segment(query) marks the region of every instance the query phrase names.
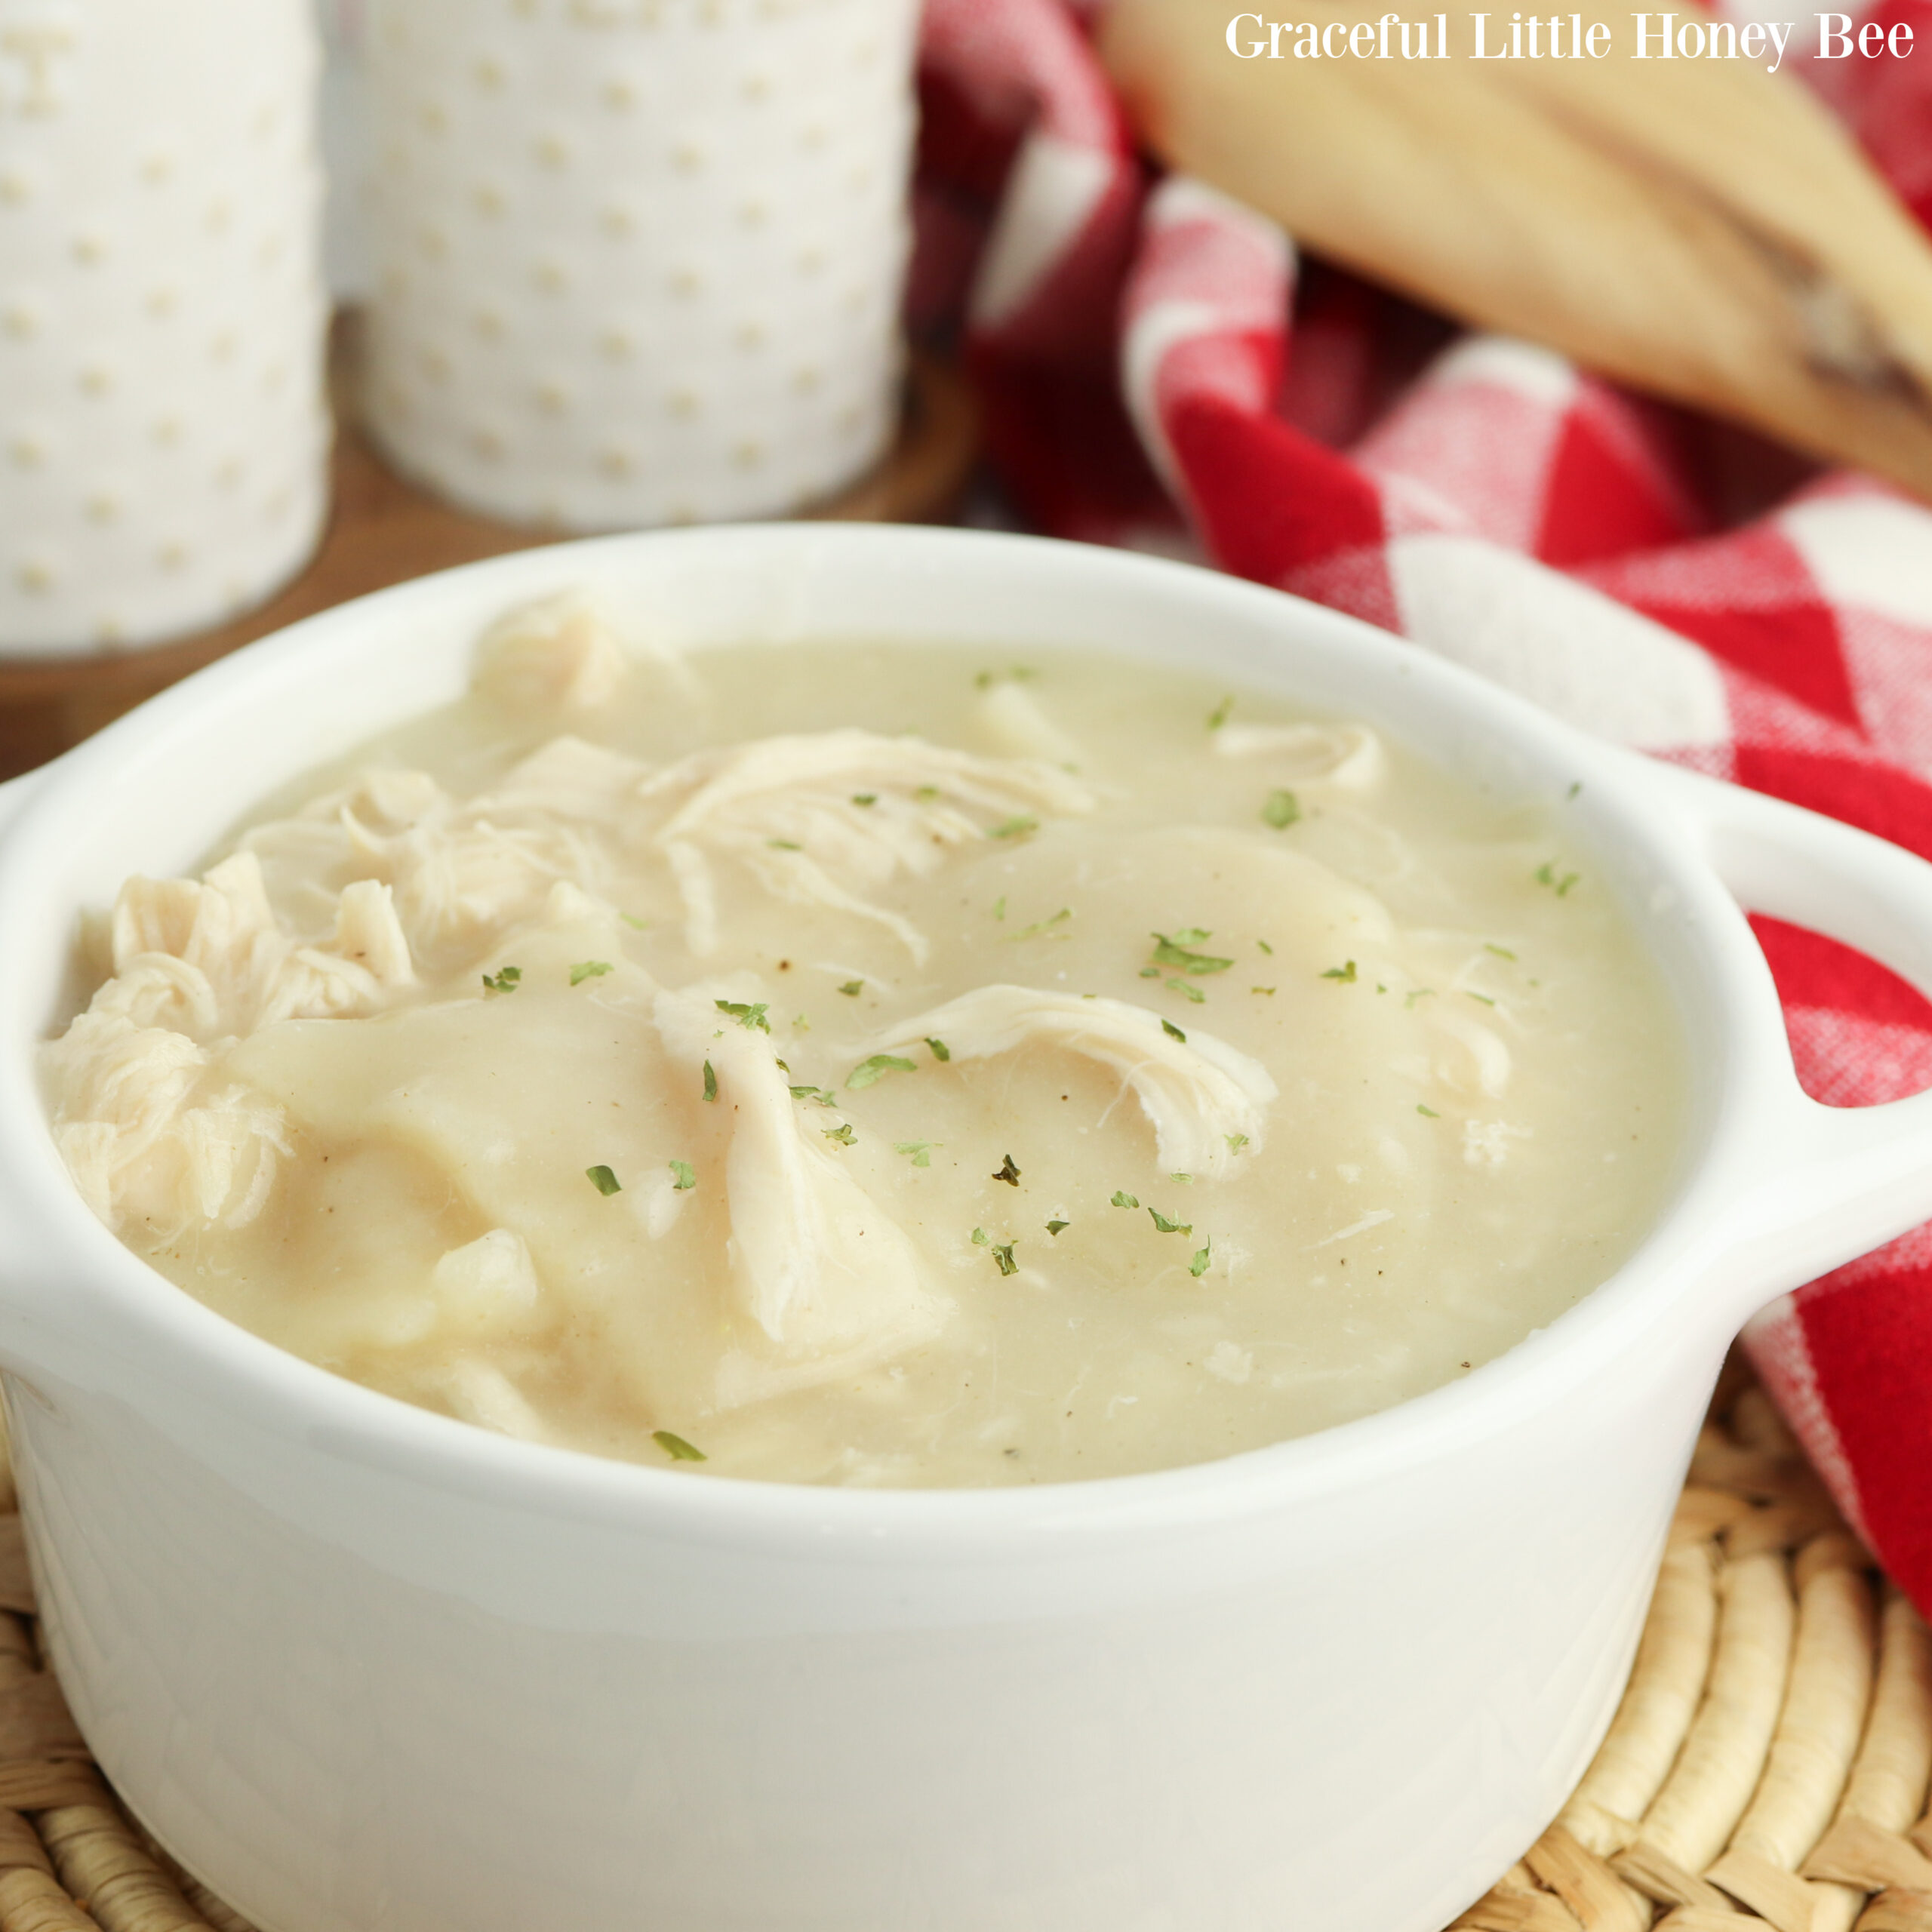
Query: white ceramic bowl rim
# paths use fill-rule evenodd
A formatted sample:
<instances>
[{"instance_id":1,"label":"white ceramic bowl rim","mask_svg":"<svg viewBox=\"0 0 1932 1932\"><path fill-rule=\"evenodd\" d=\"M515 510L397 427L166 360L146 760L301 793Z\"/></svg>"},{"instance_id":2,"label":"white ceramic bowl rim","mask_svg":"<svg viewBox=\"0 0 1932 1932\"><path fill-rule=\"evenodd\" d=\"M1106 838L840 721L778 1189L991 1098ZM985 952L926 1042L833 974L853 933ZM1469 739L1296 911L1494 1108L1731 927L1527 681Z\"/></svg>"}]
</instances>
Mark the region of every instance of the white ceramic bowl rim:
<instances>
[{"instance_id":1,"label":"white ceramic bowl rim","mask_svg":"<svg viewBox=\"0 0 1932 1932\"><path fill-rule=\"evenodd\" d=\"M1294 1498L1373 1484L1547 1407L1644 1331L1730 1330L1761 1301L1932 1212L1932 1118L1913 1100L1829 1121L1796 1090L1774 989L1741 912L1712 866L1720 844L1823 841L1823 860L1857 903L1811 917L1932 984L1932 869L1841 826L1660 768L1587 738L1520 700L1379 630L1239 580L1145 557L1035 539L948 531L780 525L602 538L512 555L409 583L305 620L174 688L28 781L0 860L0 1363L30 1377L37 1349L64 1342L66 1372L86 1379L88 1351L138 1359L143 1374L220 1402L254 1426L448 1492L537 1504L565 1518L642 1523L677 1538L820 1544L830 1537L880 1555L1244 1516ZM903 566L1105 589L1278 630L1285 642L1352 655L1364 692L1395 685L1584 782L1589 847L1636 851L1669 894L1707 982L1694 1039L1697 1121L1675 1196L1637 1252L1575 1309L1465 1378L1356 1422L1232 1457L1146 1474L1017 1488L899 1491L808 1487L737 1478L716 1481L500 1437L363 1389L260 1340L172 1286L97 1223L72 1189L45 1123L31 1051L51 1016L49 948L69 948L61 854L70 828L136 805L157 746L218 743L315 682L374 618L434 611L460 585L509 605L621 568L632 556L703 571ZM1718 1290L1699 1283L1750 1245L1753 1217L1774 1247ZM1753 903L1787 916L1815 901L1770 877ZM1797 1236L1782 1223L1814 1223L1835 1214L1832 1229ZM423 707L380 708L369 732ZM20 969L23 932L43 964ZM1811 1187L1829 1164L1862 1170Z\"/></svg>"}]
</instances>

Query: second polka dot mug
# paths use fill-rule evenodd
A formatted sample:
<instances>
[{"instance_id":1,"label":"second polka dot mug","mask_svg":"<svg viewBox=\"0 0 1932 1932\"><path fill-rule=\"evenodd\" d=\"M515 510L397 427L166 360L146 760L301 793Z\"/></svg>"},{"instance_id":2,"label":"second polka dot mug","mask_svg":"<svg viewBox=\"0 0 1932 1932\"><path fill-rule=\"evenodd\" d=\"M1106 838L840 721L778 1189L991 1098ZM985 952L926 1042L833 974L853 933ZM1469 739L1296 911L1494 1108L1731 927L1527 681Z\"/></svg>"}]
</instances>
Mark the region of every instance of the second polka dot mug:
<instances>
[{"instance_id":1,"label":"second polka dot mug","mask_svg":"<svg viewBox=\"0 0 1932 1932\"><path fill-rule=\"evenodd\" d=\"M509 520L585 530L781 514L835 491L878 457L895 426L898 377L897 303L906 246L914 0L376 0L369 20L374 272L367 414L396 464L452 500Z\"/></svg>"}]
</instances>

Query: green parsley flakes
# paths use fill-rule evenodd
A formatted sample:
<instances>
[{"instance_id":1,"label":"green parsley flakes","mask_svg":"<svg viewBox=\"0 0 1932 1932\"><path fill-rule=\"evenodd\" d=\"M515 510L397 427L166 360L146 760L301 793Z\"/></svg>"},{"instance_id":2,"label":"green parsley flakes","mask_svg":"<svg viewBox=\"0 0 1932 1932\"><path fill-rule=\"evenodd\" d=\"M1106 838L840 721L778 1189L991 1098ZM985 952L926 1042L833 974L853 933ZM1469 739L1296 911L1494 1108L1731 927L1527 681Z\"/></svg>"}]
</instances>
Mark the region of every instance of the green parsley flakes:
<instances>
[{"instance_id":1,"label":"green parsley flakes","mask_svg":"<svg viewBox=\"0 0 1932 1932\"><path fill-rule=\"evenodd\" d=\"M1358 976L1357 964L1353 959L1349 959L1342 968L1327 969L1319 976L1327 980L1331 980L1346 983L1352 983L1356 981Z\"/></svg>"},{"instance_id":2,"label":"green parsley flakes","mask_svg":"<svg viewBox=\"0 0 1932 1932\"><path fill-rule=\"evenodd\" d=\"M1249 1137L1242 1133L1233 1133L1223 1137L1231 1153L1237 1155L1249 1144Z\"/></svg>"},{"instance_id":3,"label":"green parsley flakes","mask_svg":"<svg viewBox=\"0 0 1932 1932\"><path fill-rule=\"evenodd\" d=\"M1025 835L1038 830L1038 820L1029 815L1021 814L1014 816L989 829L986 835L991 839L1007 839Z\"/></svg>"},{"instance_id":4,"label":"green parsley flakes","mask_svg":"<svg viewBox=\"0 0 1932 1932\"><path fill-rule=\"evenodd\" d=\"M859 996L863 989L864 983L863 980L856 979L841 984L837 989L838 992L845 996L856 998Z\"/></svg>"},{"instance_id":5,"label":"green parsley flakes","mask_svg":"<svg viewBox=\"0 0 1932 1932\"><path fill-rule=\"evenodd\" d=\"M1211 1263L1211 1240L1194 1254L1188 1270L1191 1276L1198 1279L1206 1272Z\"/></svg>"},{"instance_id":6,"label":"green parsley flakes","mask_svg":"<svg viewBox=\"0 0 1932 1932\"><path fill-rule=\"evenodd\" d=\"M571 964L569 974L569 983L573 988L588 980L608 974L614 969L610 962L596 960L589 960Z\"/></svg>"},{"instance_id":7,"label":"green parsley flakes","mask_svg":"<svg viewBox=\"0 0 1932 1932\"><path fill-rule=\"evenodd\" d=\"M712 1065L708 1060L703 1063L703 1099L708 1103L715 1102L718 1094L718 1084L716 1075Z\"/></svg>"},{"instance_id":8,"label":"green parsley flakes","mask_svg":"<svg viewBox=\"0 0 1932 1932\"><path fill-rule=\"evenodd\" d=\"M943 1041L933 1036L926 1036L924 1041L931 1051L935 1060L942 1063L949 1062L952 1057L950 1049Z\"/></svg>"},{"instance_id":9,"label":"green parsley flakes","mask_svg":"<svg viewBox=\"0 0 1932 1932\"><path fill-rule=\"evenodd\" d=\"M1580 881L1580 874L1573 871L1558 875L1555 869L1556 861L1547 861L1531 875L1536 882L1550 888L1559 898L1567 896L1569 891Z\"/></svg>"},{"instance_id":10,"label":"green parsley flakes","mask_svg":"<svg viewBox=\"0 0 1932 1932\"><path fill-rule=\"evenodd\" d=\"M835 1126L821 1130L824 1137L844 1146L855 1145L856 1136L854 1130L849 1123L842 1122Z\"/></svg>"},{"instance_id":11,"label":"green parsley flakes","mask_svg":"<svg viewBox=\"0 0 1932 1932\"><path fill-rule=\"evenodd\" d=\"M1164 1234L1179 1233L1184 1235L1192 1233L1191 1225L1177 1222L1165 1217L1158 1210L1150 1206L1148 1210L1157 1231Z\"/></svg>"},{"instance_id":12,"label":"green parsley flakes","mask_svg":"<svg viewBox=\"0 0 1932 1932\"><path fill-rule=\"evenodd\" d=\"M1206 726L1210 731L1218 731L1226 722L1235 702L1234 696L1231 694L1224 697L1206 718Z\"/></svg>"},{"instance_id":13,"label":"green parsley flakes","mask_svg":"<svg viewBox=\"0 0 1932 1932\"><path fill-rule=\"evenodd\" d=\"M1439 1118L1440 1115L1437 1111L1423 1103L1417 1103L1417 1110L1418 1114L1429 1118Z\"/></svg>"},{"instance_id":14,"label":"green parsley flakes","mask_svg":"<svg viewBox=\"0 0 1932 1932\"><path fill-rule=\"evenodd\" d=\"M930 1152L934 1143L909 1141L894 1144L894 1152L909 1157L913 1167L919 1168L930 1168Z\"/></svg>"},{"instance_id":15,"label":"green parsley flakes","mask_svg":"<svg viewBox=\"0 0 1932 1932\"><path fill-rule=\"evenodd\" d=\"M1184 1044L1187 1037L1185 1032L1163 1016L1160 1022L1163 1032Z\"/></svg>"},{"instance_id":16,"label":"green parsley flakes","mask_svg":"<svg viewBox=\"0 0 1932 1932\"><path fill-rule=\"evenodd\" d=\"M1251 986L1251 994L1269 996L1275 996L1278 989L1276 986L1266 986L1257 984Z\"/></svg>"},{"instance_id":17,"label":"green parsley flakes","mask_svg":"<svg viewBox=\"0 0 1932 1932\"><path fill-rule=\"evenodd\" d=\"M1001 1168L990 1176L992 1179L1013 1186L1017 1189L1022 1176L1009 1152L1003 1155Z\"/></svg>"},{"instance_id":18,"label":"green parsley flakes","mask_svg":"<svg viewBox=\"0 0 1932 1932\"><path fill-rule=\"evenodd\" d=\"M1178 992L1192 1003L1198 1004L1205 1003L1206 995L1201 989L1179 978L1170 978L1165 983L1168 990Z\"/></svg>"},{"instance_id":19,"label":"green parsley flakes","mask_svg":"<svg viewBox=\"0 0 1932 1932\"><path fill-rule=\"evenodd\" d=\"M1054 1219L1048 1221L1045 1225L1050 1236L1057 1238L1059 1233L1071 1225L1070 1222L1063 1219Z\"/></svg>"},{"instance_id":20,"label":"green parsley flakes","mask_svg":"<svg viewBox=\"0 0 1932 1932\"><path fill-rule=\"evenodd\" d=\"M1014 1252L1016 1243L1011 1240L1002 1244L994 1244L983 1227L975 1226L971 1238L974 1244L988 1247L1001 1276L1010 1276L1018 1272Z\"/></svg>"},{"instance_id":21,"label":"green parsley flakes","mask_svg":"<svg viewBox=\"0 0 1932 1932\"><path fill-rule=\"evenodd\" d=\"M1193 945L1212 936L1209 932L1197 928L1189 928L1171 936L1155 932L1151 935L1155 943L1152 958L1155 965L1198 976L1208 975L1228 970L1234 963L1232 959L1215 956L1189 949Z\"/></svg>"},{"instance_id":22,"label":"green parsley flakes","mask_svg":"<svg viewBox=\"0 0 1932 1932\"><path fill-rule=\"evenodd\" d=\"M875 1084L888 1072L917 1071L915 1064L912 1060L900 1056L882 1054L872 1055L854 1068L844 1083L848 1091L860 1091Z\"/></svg>"},{"instance_id":23,"label":"green parsley flakes","mask_svg":"<svg viewBox=\"0 0 1932 1932\"><path fill-rule=\"evenodd\" d=\"M1492 942L1484 942L1484 949L1496 955L1513 962L1516 961L1518 955L1511 949Z\"/></svg>"},{"instance_id":24,"label":"green parsley flakes","mask_svg":"<svg viewBox=\"0 0 1932 1932\"><path fill-rule=\"evenodd\" d=\"M793 1099L826 1107L832 1107L837 1105L835 1094L829 1090L809 1084L791 1084L788 1089Z\"/></svg>"},{"instance_id":25,"label":"green parsley flakes","mask_svg":"<svg viewBox=\"0 0 1932 1932\"><path fill-rule=\"evenodd\" d=\"M648 920L627 912L620 912L619 916L623 923L634 929L641 931L648 930L650 923Z\"/></svg>"},{"instance_id":26,"label":"green parsley flakes","mask_svg":"<svg viewBox=\"0 0 1932 1932\"><path fill-rule=\"evenodd\" d=\"M520 984L522 976L521 968L514 965L505 965L495 975L485 974L481 977L487 995L507 994L515 992Z\"/></svg>"},{"instance_id":27,"label":"green parsley flakes","mask_svg":"<svg viewBox=\"0 0 1932 1932\"><path fill-rule=\"evenodd\" d=\"M703 1462L709 1460L703 1453L684 1438L668 1430L661 1429L654 1432L653 1440L674 1461Z\"/></svg>"},{"instance_id":28,"label":"green parsley flakes","mask_svg":"<svg viewBox=\"0 0 1932 1932\"><path fill-rule=\"evenodd\" d=\"M697 1176L693 1166L684 1160L673 1158L667 1164L674 1177L674 1191L680 1192L694 1189L697 1185Z\"/></svg>"},{"instance_id":29,"label":"green parsley flakes","mask_svg":"<svg viewBox=\"0 0 1932 1932\"><path fill-rule=\"evenodd\" d=\"M1303 814L1295 792L1287 789L1277 789L1270 792L1261 810L1263 821L1275 829L1284 829L1299 821Z\"/></svg>"},{"instance_id":30,"label":"green parsley flakes","mask_svg":"<svg viewBox=\"0 0 1932 1932\"><path fill-rule=\"evenodd\" d=\"M863 808L870 808L877 803L878 794L872 792L861 792L851 795L851 802L854 805Z\"/></svg>"},{"instance_id":31,"label":"green parsley flakes","mask_svg":"<svg viewBox=\"0 0 1932 1932\"><path fill-rule=\"evenodd\" d=\"M621 1186L610 1166L601 1164L588 1168L585 1171L587 1177L599 1194L608 1198L621 1191Z\"/></svg>"},{"instance_id":32,"label":"green parsley flakes","mask_svg":"<svg viewBox=\"0 0 1932 1932\"><path fill-rule=\"evenodd\" d=\"M1140 1204L1135 1196L1122 1190L1115 1192L1111 1199L1111 1204L1118 1208L1137 1209Z\"/></svg>"},{"instance_id":33,"label":"green parsley flakes","mask_svg":"<svg viewBox=\"0 0 1932 1932\"><path fill-rule=\"evenodd\" d=\"M749 1004L718 999L713 1001L716 1008L737 1020L739 1024L748 1030L756 1029L770 1034L771 1029L766 1017L768 1009L765 1003Z\"/></svg>"},{"instance_id":34,"label":"green parsley flakes","mask_svg":"<svg viewBox=\"0 0 1932 1932\"><path fill-rule=\"evenodd\" d=\"M1063 907L1048 918L1031 924L1010 937L1008 943L1017 943L1043 937L1060 938L1069 937L1071 934L1056 930L1071 920L1072 915L1071 908Z\"/></svg>"},{"instance_id":35,"label":"green parsley flakes","mask_svg":"<svg viewBox=\"0 0 1932 1932\"><path fill-rule=\"evenodd\" d=\"M798 841L775 838L767 838L766 844L768 848L780 851L796 852L804 849Z\"/></svg>"}]
</instances>

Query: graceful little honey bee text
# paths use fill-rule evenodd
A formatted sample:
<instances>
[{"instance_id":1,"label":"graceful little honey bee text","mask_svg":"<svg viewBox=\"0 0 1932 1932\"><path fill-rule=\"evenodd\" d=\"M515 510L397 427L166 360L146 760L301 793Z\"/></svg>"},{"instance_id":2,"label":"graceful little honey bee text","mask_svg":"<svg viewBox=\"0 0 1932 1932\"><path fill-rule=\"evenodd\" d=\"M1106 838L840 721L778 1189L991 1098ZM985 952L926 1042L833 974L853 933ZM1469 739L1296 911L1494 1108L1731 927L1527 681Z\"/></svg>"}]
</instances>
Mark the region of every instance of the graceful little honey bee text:
<instances>
[{"instance_id":1,"label":"graceful little honey bee text","mask_svg":"<svg viewBox=\"0 0 1932 1932\"><path fill-rule=\"evenodd\" d=\"M1240 59L1475 60L1602 60L1617 54L1638 60L1746 60L1777 72L1789 54L1825 60L1908 57L1914 50L1914 27L1907 23L1856 24L1849 14L1817 13L1807 32L1795 21L1735 21L1665 11L1632 13L1628 33L1620 35L1609 23L1577 14L1546 15L1475 12L1460 17L1467 25L1452 35L1450 14L1442 13L1411 19L1391 11L1376 20L1270 20L1256 13L1238 14L1229 20L1225 38L1229 51Z\"/></svg>"}]
</instances>

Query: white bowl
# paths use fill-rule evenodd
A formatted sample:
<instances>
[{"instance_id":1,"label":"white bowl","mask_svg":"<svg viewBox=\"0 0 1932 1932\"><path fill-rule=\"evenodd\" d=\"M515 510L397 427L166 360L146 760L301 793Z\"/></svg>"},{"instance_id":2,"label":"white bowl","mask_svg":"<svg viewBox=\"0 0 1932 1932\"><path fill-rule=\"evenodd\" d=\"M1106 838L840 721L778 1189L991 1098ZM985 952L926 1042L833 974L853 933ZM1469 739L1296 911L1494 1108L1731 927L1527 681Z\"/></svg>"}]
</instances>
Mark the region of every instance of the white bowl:
<instances>
[{"instance_id":1,"label":"white bowl","mask_svg":"<svg viewBox=\"0 0 1932 1932\"><path fill-rule=\"evenodd\" d=\"M776 526L615 539L528 552L408 585L307 621L180 685L2 798L13 820L0 844L0 1356L46 1631L77 1717L104 1769L160 1840L267 1932L558 1932L624 1925L713 1932L1438 1931L1537 1835L1584 1766L1617 1701L1700 1413L1727 1340L1760 1303L1932 1214L1932 1098L1835 1113L1799 1093L1769 976L1733 897L1838 935L1932 985L1932 868L1843 826L1605 748L1380 632L1241 581L1109 551L952 532ZM705 1481L502 1440L340 1381L230 1325L149 1271L82 1206L53 1149L32 1075L32 1048L60 1012L77 912L108 901L126 873L186 867L271 787L461 688L475 633L507 605L575 586L678 644L838 636L1104 647L1361 715L1505 794L1577 798L1577 832L1647 939L1683 1010L1693 1064L1690 1140L1669 1205L1636 1255L1574 1311L1456 1385L1327 1433L1194 1468L1033 1490L879 1493Z\"/></svg>"}]
</instances>

